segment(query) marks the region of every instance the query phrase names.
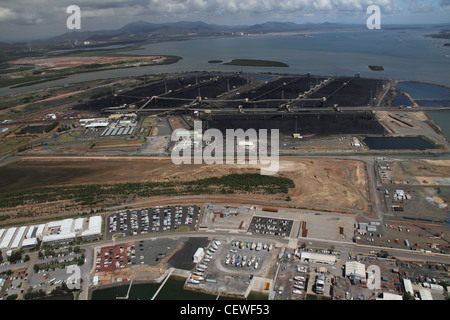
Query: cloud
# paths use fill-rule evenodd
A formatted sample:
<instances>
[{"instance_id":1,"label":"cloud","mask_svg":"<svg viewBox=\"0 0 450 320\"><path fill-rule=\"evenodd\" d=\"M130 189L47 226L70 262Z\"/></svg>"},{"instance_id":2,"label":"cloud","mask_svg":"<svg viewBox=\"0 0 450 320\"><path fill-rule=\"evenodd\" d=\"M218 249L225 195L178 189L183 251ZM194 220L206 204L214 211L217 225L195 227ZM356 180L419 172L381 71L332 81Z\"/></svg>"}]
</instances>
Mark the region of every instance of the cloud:
<instances>
[{"instance_id":1,"label":"cloud","mask_svg":"<svg viewBox=\"0 0 450 320\"><path fill-rule=\"evenodd\" d=\"M423 3L417 0L407 0L406 2L408 3L409 9L408 7L410 13L426 13L434 11L434 8L432 4L428 3Z\"/></svg>"},{"instance_id":2,"label":"cloud","mask_svg":"<svg viewBox=\"0 0 450 320\"><path fill-rule=\"evenodd\" d=\"M57 23L64 26L67 18L66 8L70 5L78 5L81 9L81 14L84 27L91 25L95 28L99 26L101 21L114 21L117 25L140 20L151 22L162 22L182 20L202 20L210 23L233 24L244 24L265 22L273 19L300 22L305 20L318 21L330 18L334 21L365 21L367 7L373 4L380 6L382 14L389 15L401 12L405 14L430 12L438 9L423 0L32 0L2 0L0 7L0 24L19 25L47 24L49 25ZM450 0L440 0L433 3L444 8L450 7Z\"/></svg>"},{"instance_id":3,"label":"cloud","mask_svg":"<svg viewBox=\"0 0 450 320\"><path fill-rule=\"evenodd\" d=\"M15 19L15 15L16 15L12 10L8 8L0 7L0 22L7 22Z\"/></svg>"},{"instance_id":4,"label":"cloud","mask_svg":"<svg viewBox=\"0 0 450 320\"><path fill-rule=\"evenodd\" d=\"M35 0L31 2L27 0L3 0L2 9L9 10L8 14L0 12L0 14L19 17L42 15L44 19L47 15L42 11L44 9L54 13L60 12L64 13L67 6L74 4L79 6L88 16L101 15L133 15L138 10L141 15L185 15L190 13L223 14L241 14L278 13L278 14L298 12L302 14L320 12L351 12L362 11L372 4L376 4L387 11L393 6L394 0L244 0L126 0ZM440 0L445 3L449 0Z\"/></svg>"}]
</instances>

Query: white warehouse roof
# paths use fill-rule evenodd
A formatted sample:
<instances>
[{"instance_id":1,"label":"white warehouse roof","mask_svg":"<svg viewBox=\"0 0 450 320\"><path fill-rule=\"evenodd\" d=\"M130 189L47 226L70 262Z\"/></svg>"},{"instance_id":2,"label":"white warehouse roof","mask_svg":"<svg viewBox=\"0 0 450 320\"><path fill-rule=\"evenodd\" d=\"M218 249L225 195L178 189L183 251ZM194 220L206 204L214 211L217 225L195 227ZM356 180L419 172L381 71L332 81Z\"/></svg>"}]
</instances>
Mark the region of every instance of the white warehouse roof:
<instances>
[{"instance_id":1,"label":"white warehouse roof","mask_svg":"<svg viewBox=\"0 0 450 320\"><path fill-rule=\"evenodd\" d=\"M102 127L106 127L110 124L107 122L93 122L95 123L86 124L85 127L88 128Z\"/></svg>"},{"instance_id":2,"label":"white warehouse roof","mask_svg":"<svg viewBox=\"0 0 450 320\"><path fill-rule=\"evenodd\" d=\"M68 233L64 233L51 235L47 235L43 237L42 242L46 242L59 241L73 239L76 237L76 233L74 232L70 232Z\"/></svg>"},{"instance_id":3,"label":"white warehouse roof","mask_svg":"<svg viewBox=\"0 0 450 320\"><path fill-rule=\"evenodd\" d=\"M61 233L68 233L72 232L72 228L73 222L75 220L68 218L70 219L65 219L61 221L61 227L60 225L61 231Z\"/></svg>"},{"instance_id":4,"label":"white warehouse roof","mask_svg":"<svg viewBox=\"0 0 450 320\"><path fill-rule=\"evenodd\" d=\"M27 228L27 226L23 226L19 228L19 230L16 235L12 243L11 248L13 250L18 248L20 243Z\"/></svg>"},{"instance_id":5,"label":"white warehouse roof","mask_svg":"<svg viewBox=\"0 0 450 320\"><path fill-rule=\"evenodd\" d=\"M333 255L327 254L323 254L312 252L302 251L301 256L302 257L300 257L302 261L307 260L314 262L320 262L325 263L332 264L336 263L336 257Z\"/></svg>"},{"instance_id":6,"label":"white warehouse roof","mask_svg":"<svg viewBox=\"0 0 450 320\"><path fill-rule=\"evenodd\" d=\"M6 232L6 233L1 243L0 244L0 249L4 249L8 248L9 245L17 229L16 227L12 227L14 228L9 228Z\"/></svg>"},{"instance_id":7,"label":"white warehouse roof","mask_svg":"<svg viewBox=\"0 0 450 320\"><path fill-rule=\"evenodd\" d=\"M361 279L365 279L366 277L366 269L364 264L356 261L346 261L345 268L345 276L351 276L349 277L355 276L355 278Z\"/></svg>"},{"instance_id":8,"label":"white warehouse roof","mask_svg":"<svg viewBox=\"0 0 450 320\"><path fill-rule=\"evenodd\" d=\"M427 289L420 289L419 292L421 300L433 300L433 298L430 291Z\"/></svg>"},{"instance_id":9,"label":"white warehouse roof","mask_svg":"<svg viewBox=\"0 0 450 320\"><path fill-rule=\"evenodd\" d=\"M77 232L81 230L83 226L84 221L85 219L83 218L79 218L75 220L74 227L74 231Z\"/></svg>"},{"instance_id":10,"label":"white warehouse roof","mask_svg":"<svg viewBox=\"0 0 450 320\"><path fill-rule=\"evenodd\" d=\"M39 226L38 224L37 230L35 235L37 238L41 238L43 234L45 228L45 224L40 224Z\"/></svg>"},{"instance_id":11,"label":"white warehouse roof","mask_svg":"<svg viewBox=\"0 0 450 320\"><path fill-rule=\"evenodd\" d=\"M400 295L395 294L387 292L383 292L382 294L382 298L378 298L375 300L403 300L402 296Z\"/></svg>"},{"instance_id":12,"label":"white warehouse roof","mask_svg":"<svg viewBox=\"0 0 450 320\"><path fill-rule=\"evenodd\" d=\"M34 230L36 226L30 226L25 237L27 239L31 238Z\"/></svg>"},{"instance_id":13,"label":"white warehouse roof","mask_svg":"<svg viewBox=\"0 0 450 320\"><path fill-rule=\"evenodd\" d=\"M82 232L81 235L82 236L89 236L94 235L101 234L102 221L102 217L100 216L93 216L89 218L89 222L88 229Z\"/></svg>"},{"instance_id":14,"label":"white warehouse roof","mask_svg":"<svg viewBox=\"0 0 450 320\"><path fill-rule=\"evenodd\" d=\"M403 284L406 292L408 292L412 295L414 295L413 287L412 286L411 280L407 279L403 279Z\"/></svg>"},{"instance_id":15,"label":"white warehouse roof","mask_svg":"<svg viewBox=\"0 0 450 320\"><path fill-rule=\"evenodd\" d=\"M35 238L28 238L24 239L22 243L22 247L27 247L34 246L37 242L37 238L33 237Z\"/></svg>"}]
</instances>

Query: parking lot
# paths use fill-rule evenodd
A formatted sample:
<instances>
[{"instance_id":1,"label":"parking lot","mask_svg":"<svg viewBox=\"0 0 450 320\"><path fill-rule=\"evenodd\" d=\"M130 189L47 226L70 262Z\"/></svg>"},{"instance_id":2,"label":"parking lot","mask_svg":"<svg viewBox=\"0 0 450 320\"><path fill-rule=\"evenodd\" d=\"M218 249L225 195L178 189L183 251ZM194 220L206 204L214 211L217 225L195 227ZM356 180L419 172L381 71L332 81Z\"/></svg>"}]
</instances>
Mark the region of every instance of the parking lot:
<instances>
[{"instance_id":1,"label":"parking lot","mask_svg":"<svg viewBox=\"0 0 450 320\"><path fill-rule=\"evenodd\" d=\"M266 278L273 276L270 272L273 268L277 250L272 242L255 242L243 240L234 240L230 241L220 240L213 240L205 250L205 254L202 260L197 264L190 277L186 285L191 288L217 294L220 292L225 292L230 295L241 296L245 295L254 277ZM264 281L270 282L270 278Z\"/></svg>"},{"instance_id":2,"label":"parking lot","mask_svg":"<svg viewBox=\"0 0 450 320\"><path fill-rule=\"evenodd\" d=\"M248 229L249 232L262 234L265 235L281 236L284 237L289 236L292 228L293 222L292 220L284 219L271 218L258 216L254 216Z\"/></svg>"},{"instance_id":3,"label":"parking lot","mask_svg":"<svg viewBox=\"0 0 450 320\"><path fill-rule=\"evenodd\" d=\"M71 247L62 247L52 252L52 255L46 255L35 262L39 267L38 272L31 272L28 276L26 281L28 286L36 290L42 289L46 292L52 291L56 286L60 285L67 280L70 275L67 272L67 267L83 257L81 252L73 252Z\"/></svg>"},{"instance_id":4,"label":"parking lot","mask_svg":"<svg viewBox=\"0 0 450 320\"><path fill-rule=\"evenodd\" d=\"M102 247L97 249L96 256L96 272L108 272L128 267L139 266L153 266L158 264L162 260L168 256L176 249L179 244L184 242L186 239L153 239L149 240L144 240L111 246Z\"/></svg>"},{"instance_id":5,"label":"parking lot","mask_svg":"<svg viewBox=\"0 0 450 320\"><path fill-rule=\"evenodd\" d=\"M27 277L28 275L25 268L21 268L23 269L13 270L9 275L5 273L0 276L0 282L3 281L3 286L2 284L0 292L1 294L1 298L6 299L7 296L16 294L19 295L23 290L22 285L23 287L23 282L27 282Z\"/></svg>"},{"instance_id":6,"label":"parking lot","mask_svg":"<svg viewBox=\"0 0 450 320\"><path fill-rule=\"evenodd\" d=\"M111 214L107 219L108 224L106 236L110 240L114 234L118 234L123 237L154 232L175 231L182 227L186 228L190 231L194 230L198 221L199 207L195 206L172 206L168 207L159 207L144 209L122 211Z\"/></svg>"}]
</instances>

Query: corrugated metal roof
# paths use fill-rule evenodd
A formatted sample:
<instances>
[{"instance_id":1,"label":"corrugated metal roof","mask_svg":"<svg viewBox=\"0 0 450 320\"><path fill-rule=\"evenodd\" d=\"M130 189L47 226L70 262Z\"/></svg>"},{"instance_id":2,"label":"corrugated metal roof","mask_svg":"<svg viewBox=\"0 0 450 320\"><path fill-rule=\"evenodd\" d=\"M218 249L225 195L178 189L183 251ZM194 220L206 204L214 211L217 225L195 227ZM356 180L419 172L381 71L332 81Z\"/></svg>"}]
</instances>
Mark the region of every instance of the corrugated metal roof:
<instances>
[{"instance_id":1,"label":"corrugated metal roof","mask_svg":"<svg viewBox=\"0 0 450 320\"><path fill-rule=\"evenodd\" d=\"M6 232L6 233L1 243L0 244L0 249L4 249L8 248L9 245L17 229L16 227L12 227L14 228L9 228Z\"/></svg>"}]
</instances>

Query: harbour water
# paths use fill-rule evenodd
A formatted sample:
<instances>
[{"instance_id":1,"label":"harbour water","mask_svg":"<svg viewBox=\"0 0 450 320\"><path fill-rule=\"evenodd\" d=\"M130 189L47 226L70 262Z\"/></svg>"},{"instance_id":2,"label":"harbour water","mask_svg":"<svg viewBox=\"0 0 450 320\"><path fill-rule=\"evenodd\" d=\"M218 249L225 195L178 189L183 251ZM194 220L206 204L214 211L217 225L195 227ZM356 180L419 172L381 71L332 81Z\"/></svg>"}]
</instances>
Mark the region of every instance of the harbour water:
<instances>
[{"instance_id":1,"label":"harbour water","mask_svg":"<svg viewBox=\"0 0 450 320\"><path fill-rule=\"evenodd\" d=\"M441 128L443 134L444 134L448 141L450 141L450 111L428 111L427 113L429 117L433 120L433 122Z\"/></svg>"},{"instance_id":2,"label":"harbour water","mask_svg":"<svg viewBox=\"0 0 450 320\"><path fill-rule=\"evenodd\" d=\"M128 51L129 54L152 55L180 55L183 59L173 65L149 66L75 74L62 79L20 88L0 88L0 95L27 92L54 86L93 80L147 74L199 71L260 72L287 73L297 74L338 75L350 76L359 72L362 77L387 78L428 82L444 85L450 85L450 77L447 71L450 64L450 59L445 55L449 53L450 48L441 46L440 41L423 35L440 32L438 28L425 27L421 28L396 30L369 30L363 28L359 31L345 31L341 30L322 32L309 32L306 38L304 34L290 35L279 35L249 36L167 42L144 45L142 50ZM211 60L229 61L233 59L255 59L279 61L288 64L289 68L227 66L227 65L207 63ZM369 65L382 65L385 71L371 71Z\"/></svg>"},{"instance_id":3,"label":"harbour water","mask_svg":"<svg viewBox=\"0 0 450 320\"><path fill-rule=\"evenodd\" d=\"M185 282L184 278L171 276L167 281L164 286L158 294L155 300L215 300L218 296L195 292L182 289ZM129 294L129 300L150 300L161 285L157 283L142 283L140 284L133 284ZM116 300L117 297L125 297L128 290L128 284L124 284L118 286L107 288L100 288L94 291L92 295L92 300ZM248 298L251 299L267 299L266 296L255 294L250 294ZM221 296L218 300L227 300L228 298Z\"/></svg>"}]
</instances>

